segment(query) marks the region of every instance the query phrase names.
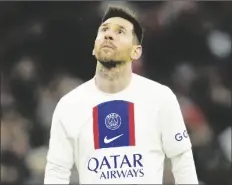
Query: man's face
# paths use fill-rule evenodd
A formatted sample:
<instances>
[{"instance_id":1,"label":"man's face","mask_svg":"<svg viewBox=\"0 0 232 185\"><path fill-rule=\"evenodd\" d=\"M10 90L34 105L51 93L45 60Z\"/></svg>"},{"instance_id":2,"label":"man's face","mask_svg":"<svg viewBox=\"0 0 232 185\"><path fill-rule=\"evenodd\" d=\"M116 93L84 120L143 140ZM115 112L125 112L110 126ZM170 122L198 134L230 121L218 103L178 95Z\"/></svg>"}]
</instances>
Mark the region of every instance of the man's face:
<instances>
[{"instance_id":1,"label":"man's face","mask_svg":"<svg viewBox=\"0 0 232 185\"><path fill-rule=\"evenodd\" d=\"M94 54L97 60L103 62L115 61L116 62L120 61L121 62L127 62L132 61L133 57L132 58L132 53L135 45L133 43L133 24L126 20L122 18L118 17L114 17L106 20L99 28L94 47Z\"/></svg>"}]
</instances>

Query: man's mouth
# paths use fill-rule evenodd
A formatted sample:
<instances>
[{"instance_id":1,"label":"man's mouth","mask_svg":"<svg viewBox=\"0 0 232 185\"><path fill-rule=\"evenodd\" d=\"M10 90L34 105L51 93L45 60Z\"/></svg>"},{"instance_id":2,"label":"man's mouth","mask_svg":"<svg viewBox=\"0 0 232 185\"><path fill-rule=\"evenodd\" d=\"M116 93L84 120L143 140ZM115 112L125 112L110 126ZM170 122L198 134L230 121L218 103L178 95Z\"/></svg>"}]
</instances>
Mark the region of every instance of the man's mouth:
<instances>
[{"instance_id":1,"label":"man's mouth","mask_svg":"<svg viewBox=\"0 0 232 185\"><path fill-rule=\"evenodd\" d=\"M109 44L104 44L103 43L102 48L106 48L115 49L115 48L113 45Z\"/></svg>"}]
</instances>

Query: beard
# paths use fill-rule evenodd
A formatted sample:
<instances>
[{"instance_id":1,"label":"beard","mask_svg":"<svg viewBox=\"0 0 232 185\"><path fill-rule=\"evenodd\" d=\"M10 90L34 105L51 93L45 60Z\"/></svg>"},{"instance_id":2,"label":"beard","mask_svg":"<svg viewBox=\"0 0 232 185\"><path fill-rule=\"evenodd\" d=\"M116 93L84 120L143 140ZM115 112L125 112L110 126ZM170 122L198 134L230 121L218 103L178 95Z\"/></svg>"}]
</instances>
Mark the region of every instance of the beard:
<instances>
[{"instance_id":1,"label":"beard","mask_svg":"<svg viewBox=\"0 0 232 185\"><path fill-rule=\"evenodd\" d=\"M118 59L117 60L117 56L118 54L116 50L111 51L113 50L111 49L101 49L97 51L95 57L97 60L98 61L100 62L103 67L109 70L117 67L118 66L119 66L125 63L125 61Z\"/></svg>"},{"instance_id":2,"label":"beard","mask_svg":"<svg viewBox=\"0 0 232 185\"><path fill-rule=\"evenodd\" d=\"M111 69L123 64L125 62L121 61L116 61L112 60L108 61L102 61L98 60L102 65L104 67L107 69Z\"/></svg>"}]
</instances>

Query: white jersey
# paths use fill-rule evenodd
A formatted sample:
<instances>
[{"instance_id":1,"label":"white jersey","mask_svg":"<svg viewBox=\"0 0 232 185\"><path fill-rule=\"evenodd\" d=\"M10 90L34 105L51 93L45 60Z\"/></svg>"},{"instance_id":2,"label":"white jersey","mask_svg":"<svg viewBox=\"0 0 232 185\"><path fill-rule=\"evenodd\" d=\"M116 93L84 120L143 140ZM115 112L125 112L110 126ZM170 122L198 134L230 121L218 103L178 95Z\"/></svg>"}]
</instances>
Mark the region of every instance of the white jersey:
<instances>
[{"instance_id":1,"label":"white jersey","mask_svg":"<svg viewBox=\"0 0 232 185\"><path fill-rule=\"evenodd\" d=\"M55 110L52 123L50 143L47 159L49 163L57 164L65 169L70 170L75 162L79 175L80 184L143 184L147 183L154 184L162 184L163 174L163 170L165 155L170 158L179 154L191 148L191 145L176 97L168 87L135 74L133 74L133 78L127 89L115 94L107 94L98 90L93 79L81 85L63 97L59 102ZM45 172L45 184L47 177Z\"/></svg>"}]
</instances>

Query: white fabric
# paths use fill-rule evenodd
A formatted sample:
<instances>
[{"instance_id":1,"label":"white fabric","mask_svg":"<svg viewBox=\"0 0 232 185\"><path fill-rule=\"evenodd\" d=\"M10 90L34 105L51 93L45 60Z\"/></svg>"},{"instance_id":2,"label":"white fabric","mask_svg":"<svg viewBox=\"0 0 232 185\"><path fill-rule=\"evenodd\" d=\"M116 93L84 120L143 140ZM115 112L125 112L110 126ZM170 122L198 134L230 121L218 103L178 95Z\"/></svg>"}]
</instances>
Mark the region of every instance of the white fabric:
<instances>
[{"instance_id":1,"label":"white fabric","mask_svg":"<svg viewBox=\"0 0 232 185\"><path fill-rule=\"evenodd\" d=\"M191 143L187 134L185 126L177 100L174 94L168 87L135 74L133 74L132 80L128 88L116 94L107 94L98 90L93 79L81 85L63 97L59 102L55 110L52 123L49 149L47 157L47 163L44 182L46 184L69 184L70 170L75 162L79 175L80 184L157 184L162 184L163 172L163 165L165 154L169 157L172 158L180 154L191 149ZM134 103L135 129L135 146L94 149L93 122L92 109L97 105L112 100L124 100ZM184 159L182 162L173 162L176 174L177 182L185 182L190 184L194 184L197 177L189 178L188 177L196 176L194 170L194 166L186 164ZM96 168L96 159L103 166L101 170L98 165L96 172L88 170ZM185 170L190 172L190 175L177 168L181 168L186 166ZM110 168L106 165L108 161ZM112 155L119 157L115 158Z\"/></svg>"},{"instance_id":2,"label":"white fabric","mask_svg":"<svg viewBox=\"0 0 232 185\"><path fill-rule=\"evenodd\" d=\"M199 184L199 183L196 172L195 165L193 158L192 150L188 149L188 150L176 156L171 158L172 168L173 175L175 180L175 184Z\"/></svg>"}]
</instances>

